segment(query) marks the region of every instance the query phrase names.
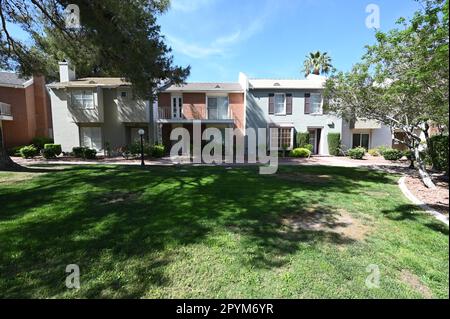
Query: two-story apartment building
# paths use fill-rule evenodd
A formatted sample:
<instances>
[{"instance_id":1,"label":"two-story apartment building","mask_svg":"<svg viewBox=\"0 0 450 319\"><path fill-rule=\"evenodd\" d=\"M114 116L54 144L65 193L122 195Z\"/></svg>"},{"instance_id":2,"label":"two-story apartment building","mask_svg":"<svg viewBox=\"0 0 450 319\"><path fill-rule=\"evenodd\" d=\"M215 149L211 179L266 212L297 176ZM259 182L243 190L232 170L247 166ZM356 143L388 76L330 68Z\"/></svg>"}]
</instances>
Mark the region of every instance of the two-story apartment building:
<instances>
[{"instance_id":1,"label":"two-story apartment building","mask_svg":"<svg viewBox=\"0 0 450 319\"><path fill-rule=\"evenodd\" d=\"M312 75L303 80L250 79L241 72L236 83L187 83L183 85L170 85L160 88L155 103L132 99L131 84L119 78L94 78L76 79L67 62L62 62L60 66L60 82L49 85L51 96L55 143L61 144L64 151L69 151L75 146L85 146L103 150L107 144L113 149L129 144L138 138L138 129L143 128L146 132L146 139L164 144L168 152L175 141L170 140L170 132L176 127L184 127L192 134L194 121L201 121L201 128L214 127L223 131L227 128L233 128L245 137L249 129L265 128L267 133L272 128L278 128L278 146L291 150L296 144L295 138L297 132L309 132L314 154L329 155L327 138L329 133L340 133L343 144L348 148L362 146L368 149L383 145L392 146L392 134L389 128L373 121L358 120L350 123L332 114L324 112L322 94L325 78ZM267 140L273 142L272 136L265 136Z\"/></svg>"},{"instance_id":2,"label":"two-story apartment building","mask_svg":"<svg viewBox=\"0 0 450 319\"><path fill-rule=\"evenodd\" d=\"M43 76L28 77L21 77L19 74L11 72L0 72L0 126L2 129L2 136L4 147L8 148L30 144L34 137L52 137L52 129L50 103L45 85L45 80Z\"/></svg>"},{"instance_id":3,"label":"two-story apartment building","mask_svg":"<svg viewBox=\"0 0 450 319\"><path fill-rule=\"evenodd\" d=\"M131 84L120 78L85 78L77 79L74 72L70 67L68 62L60 62L60 82L49 84L52 110L55 143L62 145L63 151L70 152L73 147L82 146L102 150L108 145L112 150L127 145L139 138L138 130L142 128L146 131L145 138L149 139L150 126L152 122L151 112L148 101L135 100L132 95Z\"/></svg>"}]
</instances>

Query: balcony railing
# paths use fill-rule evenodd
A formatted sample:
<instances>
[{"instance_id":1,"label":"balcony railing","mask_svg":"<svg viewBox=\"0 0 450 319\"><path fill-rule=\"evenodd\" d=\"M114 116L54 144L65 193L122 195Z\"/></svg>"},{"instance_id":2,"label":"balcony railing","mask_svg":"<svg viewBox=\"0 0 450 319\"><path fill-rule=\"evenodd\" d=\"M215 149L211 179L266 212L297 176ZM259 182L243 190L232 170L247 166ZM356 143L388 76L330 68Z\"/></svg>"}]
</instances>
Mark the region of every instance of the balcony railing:
<instances>
[{"instance_id":1,"label":"balcony railing","mask_svg":"<svg viewBox=\"0 0 450 319\"><path fill-rule=\"evenodd\" d=\"M226 117L222 116L214 117L209 117L208 114L208 110L204 110L202 107L202 110L195 111L195 110L191 112L194 116L196 119L223 120L234 120L235 118L234 114L231 108L228 108L228 113ZM158 110L158 119L167 120L175 119L179 119L181 118L172 117L171 108L169 107L159 107Z\"/></svg>"},{"instance_id":2,"label":"balcony railing","mask_svg":"<svg viewBox=\"0 0 450 319\"><path fill-rule=\"evenodd\" d=\"M12 116L11 105L4 103L0 102L0 116Z\"/></svg>"}]
</instances>

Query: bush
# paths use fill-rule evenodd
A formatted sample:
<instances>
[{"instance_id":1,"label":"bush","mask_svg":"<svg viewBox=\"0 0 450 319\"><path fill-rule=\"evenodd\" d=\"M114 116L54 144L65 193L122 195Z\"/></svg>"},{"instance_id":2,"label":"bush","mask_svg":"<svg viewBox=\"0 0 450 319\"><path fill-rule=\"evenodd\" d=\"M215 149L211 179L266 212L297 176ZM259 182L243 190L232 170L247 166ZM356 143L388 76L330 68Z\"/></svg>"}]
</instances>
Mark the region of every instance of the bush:
<instances>
[{"instance_id":1,"label":"bush","mask_svg":"<svg viewBox=\"0 0 450 319\"><path fill-rule=\"evenodd\" d=\"M52 149L55 155L55 156L59 156L62 152L62 149L60 144L45 144L44 146L44 150L47 149Z\"/></svg>"},{"instance_id":2,"label":"bush","mask_svg":"<svg viewBox=\"0 0 450 319\"><path fill-rule=\"evenodd\" d=\"M303 148L295 148L290 152L290 156L293 157L299 157L303 158L308 157L311 155L311 151L309 149Z\"/></svg>"},{"instance_id":3,"label":"bush","mask_svg":"<svg viewBox=\"0 0 450 319\"><path fill-rule=\"evenodd\" d=\"M84 147L73 147L72 151L74 156L78 158L83 158L84 156L84 152L86 148Z\"/></svg>"},{"instance_id":4,"label":"bush","mask_svg":"<svg viewBox=\"0 0 450 319\"><path fill-rule=\"evenodd\" d=\"M53 143L53 139L52 138L44 137L36 137L32 139L32 145L34 145L38 150L39 151L43 149L44 149L45 144L51 144Z\"/></svg>"},{"instance_id":5,"label":"bush","mask_svg":"<svg viewBox=\"0 0 450 319\"><path fill-rule=\"evenodd\" d=\"M394 161L398 160L402 158L404 154L402 151L395 149L387 149L383 151L383 155L384 159Z\"/></svg>"},{"instance_id":6,"label":"bush","mask_svg":"<svg viewBox=\"0 0 450 319\"><path fill-rule=\"evenodd\" d=\"M44 158L49 159L56 158L56 154L54 149L52 148L45 148L41 150L41 154Z\"/></svg>"},{"instance_id":7,"label":"bush","mask_svg":"<svg viewBox=\"0 0 450 319\"><path fill-rule=\"evenodd\" d=\"M339 155L339 150L341 142L341 140L340 133L329 133L328 136L328 146L329 154L335 156Z\"/></svg>"},{"instance_id":8,"label":"bush","mask_svg":"<svg viewBox=\"0 0 450 319\"><path fill-rule=\"evenodd\" d=\"M409 160L411 160L415 158L415 157L414 153L410 150L407 150L403 151L403 156L404 156Z\"/></svg>"},{"instance_id":9,"label":"bush","mask_svg":"<svg viewBox=\"0 0 450 319\"><path fill-rule=\"evenodd\" d=\"M20 152L20 149L26 146L27 145L22 145L20 146L13 147L9 149L8 150L8 155L11 156L21 156Z\"/></svg>"},{"instance_id":10,"label":"bush","mask_svg":"<svg viewBox=\"0 0 450 319\"><path fill-rule=\"evenodd\" d=\"M164 156L165 154L165 148L164 146L159 144L156 144L152 146L152 152L151 152L153 157L159 158Z\"/></svg>"},{"instance_id":11,"label":"bush","mask_svg":"<svg viewBox=\"0 0 450 319\"><path fill-rule=\"evenodd\" d=\"M305 145L309 144L310 140L310 134L307 132L298 132L297 135L297 147L300 148L304 148Z\"/></svg>"},{"instance_id":12,"label":"bush","mask_svg":"<svg viewBox=\"0 0 450 319\"><path fill-rule=\"evenodd\" d=\"M33 145L28 145L30 146L25 146L21 148L19 152L20 152L20 156L24 158L32 158L39 154L39 152L37 148Z\"/></svg>"},{"instance_id":13,"label":"bush","mask_svg":"<svg viewBox=\"0 0 450 319\"><path fill-rule=\"evenodd\" d=\"M301 147L307 149L312 153L313 152L313 148L314 148L312 144L306 144Z\"/></svg>"},{"instance_id":14,"label":"bush","mask_svg":"<svg viewBox=\"0 0 450 319\"><path fill-rule=\"evenodd\" d=\"M361 147L355 147L357 148L353 148L348 151L348 156L353 159L363 159L364 156L366 151L365 148Z\"/></svg>"},{"instance_id":15,"label":"bush","mask_svg":"<svg viewBox=\"0 0 450 319\"><path fill-rule=\"evenodd\" d=\"M448 174L449 172L449 135L435 135L430 138L428 142L428 154L431 160L434 169L444 171Z\"/></svg>"},{"instance_id":16,"label":"bush","mask_svg":"<svg viewBox=\"0 0 450 319\"><path fill-rule=\"evenodd\" d=\"M375 149L377 149L379 154L382 156L384 155L384 151L392 148L388 147L389 146L380 146Z\"/></svg>"},{"instance_id":17,"label":"bush","mask_svg":"<svg viewBox=\"0 0 450 319\"><path fill-rule=\"evenodd\" d=\"M94 149L85 148L84 151L84 158L87 159L95 159L96 157L97 151Z\"/></svg>"},{"instance_id":18,"label":"bush","mask_svg":"<svg viewBox=\"0 0 450 319\"><path fill-rule=\"evenodd\" d=\"M376 157L381 155L380 154L378 150L376 149L369 149L368 151L369 155Z\"/></svg>"}]
</instances>

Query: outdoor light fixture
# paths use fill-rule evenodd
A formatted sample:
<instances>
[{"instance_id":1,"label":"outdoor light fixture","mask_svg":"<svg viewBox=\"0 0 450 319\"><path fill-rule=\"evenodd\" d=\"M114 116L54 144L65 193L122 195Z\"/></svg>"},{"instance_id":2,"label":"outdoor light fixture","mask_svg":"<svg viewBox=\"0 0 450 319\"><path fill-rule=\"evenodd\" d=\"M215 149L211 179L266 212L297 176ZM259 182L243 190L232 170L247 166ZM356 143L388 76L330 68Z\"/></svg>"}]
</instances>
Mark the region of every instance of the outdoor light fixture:
<instances>
[{"instance_id":1,"label":"outdoor light fixture","mask_svg":"<svg viewBox=\"0 0 450 319\"><path fill-rule=\"evenodd\" d=\"M145 133L146 132L142 129L139 129L138 132L139 136L140 134L141 150L141 166L145 166L144 159L144 152L143 141L143 137Z\"/></svg>"}]
</instances>

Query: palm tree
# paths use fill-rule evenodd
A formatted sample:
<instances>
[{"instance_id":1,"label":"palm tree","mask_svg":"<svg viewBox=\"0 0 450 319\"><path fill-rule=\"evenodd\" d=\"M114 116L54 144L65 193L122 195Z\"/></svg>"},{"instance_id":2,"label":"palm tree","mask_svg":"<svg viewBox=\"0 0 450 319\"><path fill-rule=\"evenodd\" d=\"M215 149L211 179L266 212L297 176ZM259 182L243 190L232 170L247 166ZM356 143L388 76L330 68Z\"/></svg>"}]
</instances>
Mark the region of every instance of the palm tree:
<instances>
[{"instance_id":1,"label":"palm tree","mask_svg":"<svg viewBox=\"0 0 450 319\"><path fill-rule=\"evenodd\" d=\"M324 54L319 51L315 52L312 52L307 55L304 63L304 67L305 77L312 73L316 75L324 74L328 74L332 69L331 58L326 51Z\"/></svg>"}]
</instances>

